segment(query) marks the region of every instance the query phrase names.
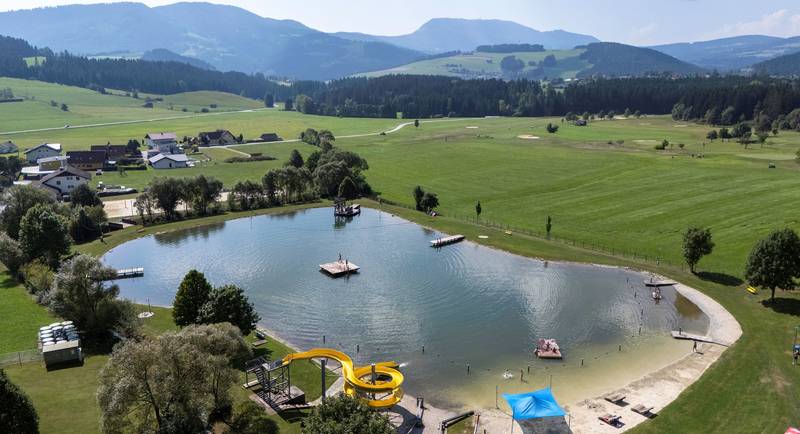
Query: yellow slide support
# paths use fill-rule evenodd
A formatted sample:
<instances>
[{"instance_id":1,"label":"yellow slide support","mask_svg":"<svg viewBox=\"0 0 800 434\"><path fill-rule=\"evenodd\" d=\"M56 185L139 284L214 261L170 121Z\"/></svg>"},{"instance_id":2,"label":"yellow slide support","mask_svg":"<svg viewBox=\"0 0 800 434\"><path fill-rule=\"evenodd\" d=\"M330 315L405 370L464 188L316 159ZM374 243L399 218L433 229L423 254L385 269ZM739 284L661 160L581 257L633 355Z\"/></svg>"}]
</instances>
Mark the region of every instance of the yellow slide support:
<instances>
[{"instance_id":1,"label":"yellow slide support","mask_svg":"<svg viewBox=\"0 0 800 434\"><path fill-rule=\"evenodd\" d=\"M340 363L342 367L342 374L345 381L344 390L347 395L364 399L371 408L389 408L402 401L403 393L401 386L404 380L403 374L397 369L399 365L394 362L384 362L375 364L375 370L377 379L373 385L371 380L372 370L371 366L355 367L350 357L339 351L331 349L313 349L306 352L290 354L283 359L283 364L289 364L296 360L304 360L318 358L332 359ZM383 396L376 399L375 395Z\"/></svg>"}]
</instances>

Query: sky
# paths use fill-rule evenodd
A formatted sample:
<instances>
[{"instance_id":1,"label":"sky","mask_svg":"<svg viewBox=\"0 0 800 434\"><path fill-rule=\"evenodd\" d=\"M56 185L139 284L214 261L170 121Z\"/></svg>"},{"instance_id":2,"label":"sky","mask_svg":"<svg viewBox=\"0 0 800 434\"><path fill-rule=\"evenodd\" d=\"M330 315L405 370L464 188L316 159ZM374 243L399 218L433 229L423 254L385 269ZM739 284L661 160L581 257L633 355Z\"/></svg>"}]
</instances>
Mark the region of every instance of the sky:
<instances>
[{"instance_id":1,"label":"sky","mask_svg":"<svg viewBox=\"0 0 800 434\"><path fill-rule=\"evenodd\" d=\"M327 32L350 31L386 35L398 35L412 32L429 19L440 17L498 19L510 20L540 30L560 29L592 35L602 40L639 45L698 41L745 34L763 34L775 36L800 36L800 1L795 0L572 0L559 2L552 0L327 0L215 0L212 2L235 5L265 17L297 20L310 27ZM1 0L0 11L79 3L99 3L96 0ZM143 0L149 7L173 3L176 0Z\"/></svg>"}]
</instances>

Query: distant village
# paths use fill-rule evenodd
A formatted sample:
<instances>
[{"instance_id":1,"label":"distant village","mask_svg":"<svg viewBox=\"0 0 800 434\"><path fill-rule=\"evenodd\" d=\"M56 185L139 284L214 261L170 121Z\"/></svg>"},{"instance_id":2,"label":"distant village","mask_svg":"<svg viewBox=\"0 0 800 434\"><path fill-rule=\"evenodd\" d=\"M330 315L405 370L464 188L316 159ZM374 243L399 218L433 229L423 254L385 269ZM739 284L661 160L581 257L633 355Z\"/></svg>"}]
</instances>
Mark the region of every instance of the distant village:
<instances>
[{"instance_id":1,"label":"distant village","mask_svg":"<svg viewBox=\"0 0 800 434\"><path fill-rule=\"evenodd\" d=\"M79 185L88 183L92 178L92 174L99 175L106 171L147 170L147 165L156 170L163 170L193 167L196 162L186 153L196 153L200 147L213 147L252 143L276 142L284 140L275 133L263 133L258 139L245 141L242 135L236 136L228 130L220 129L213 131L201 132L195 137L184 137L179 141L177 134L173 132L152 132L145 135L143 141L133 139L123 146L117 144L91 145L88 150L77 150L64 152L60 143L43 143L23 151L20 157L24 166L21 170L21 178L13 183L19 185L24 184L37 186L47 191L58 199L64 198ZM117 186L103 186L97 190L100 195L106 196L135 193L134 189ZM0 153L6 154L19 152L18 147L11 141L0 144Z\"/></svg>"}]
</instances>

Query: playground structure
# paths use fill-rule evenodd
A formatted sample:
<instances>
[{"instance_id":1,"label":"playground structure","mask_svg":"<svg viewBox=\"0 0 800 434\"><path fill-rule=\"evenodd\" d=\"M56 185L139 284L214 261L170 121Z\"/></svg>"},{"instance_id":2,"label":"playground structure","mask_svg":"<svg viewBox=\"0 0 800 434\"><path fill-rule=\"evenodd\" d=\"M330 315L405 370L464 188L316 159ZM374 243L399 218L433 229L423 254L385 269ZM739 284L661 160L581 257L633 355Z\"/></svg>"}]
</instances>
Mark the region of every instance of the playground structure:
<instances>
[{"instance_id":1,"label":"playground structure","mask_svg":"<svg viewBox=\"0 0 800 434\"><path fill-rule=\"evenodd\" d=\"M404 380L403 374L398 370L399 366L396 362L383 362L355 368L351 358L342 352L331 349L313 349L306 352L290 354L283 359L283 365L288 366L294 361L313 359L329 359L334 360L342 366L342 376L344 380L344 391L347 395L364 399L369 407L381 409L389 408L402 401L403 393L401 386Z\"/></svg>"},{"instance_id":2,"label":"playground structure","mask_svg":"<svg viewBox=\"0 0 800 434\"><path fill-rule=\"evenodd\" d=\"M305 403L305 394L299 389L291 385L291 375L290 366L292 362L300 360L323 359L322 370L322 380L323 398L325 394L325 361L329 359L337 362L341 365L344 382L344 394L363 399L369 407L380 409L389 408L399 403L403 397L402 384L405 376L398 370L399 365L394 362L383 362L355 368L351 358L342 352L331 349L313 349L306 352L289 354L281 360L269 362L260 357L247 363L247 374L254 373L258 381L245 383L245 387L261 385L257 395L274 408L290 405L300 405Z\"/></svg>"}]
</instances>

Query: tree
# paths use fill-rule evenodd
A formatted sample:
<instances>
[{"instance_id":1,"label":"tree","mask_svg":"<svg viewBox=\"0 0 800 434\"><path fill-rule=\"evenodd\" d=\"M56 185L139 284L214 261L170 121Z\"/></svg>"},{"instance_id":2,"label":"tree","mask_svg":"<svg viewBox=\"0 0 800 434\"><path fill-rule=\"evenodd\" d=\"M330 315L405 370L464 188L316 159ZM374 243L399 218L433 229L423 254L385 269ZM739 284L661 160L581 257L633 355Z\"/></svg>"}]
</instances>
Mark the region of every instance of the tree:
<instances>
[{"instance_id":1,"label":"tree","mask_svg":"<svg viewBox=\"0 0 800 434\"><path fill-rule=\"evenodd\" d=\"M50 205L39 204L33 207L24 216L20 224L20 246L28 262L41 256L51 267L56 268L62 256L69 252L71 241L65 218L55 213Z\"/></svg>"},{"instance_id":2,"label":"tree","mask_svg":"<svg viewBox=\"0 0 800 434\"><path fill-rule=\"evenodd\" d=\"M715 140L719 137L718 136L717 130L712 130L708 132L706 138L713 142Z\"/></svg>"},{"instance_id":3,"label":"tree","mask_svg":"<svg viewBox=\"0 0 800 434\"><path fill-rule=\"evenodd\" d=\"M68 105L64 103L62 103L60 107L61 110L65 112L69 111Z\"/></svg>"},{"instance_id":4,"label":"tree","mask_svg":"<svg viewBox=\"0 0 800 434\"><path fill-rule=\"evenodd\" d=\"M186 274L179 287L174 300L172 313L175 324L179 326L185 326L197 323L201 308L208 302L212 288L210 284L206 279L203 273L193 269Z\"/></svg>"},{"instance_id":5,"label":"tree","mask_svg":"<svg viewBox=\"0 0 800 434\"><path fill-rule=\"evenodd\" d=\"M244 294L244 290L234 285L224 285L226 286L216 287L211 290L208 300L201 308L198 317L198 323L211 324L227 322L239 328L243 335L248 335L255 329L256 325L260 318L253 305L249 301L248 297Z\"/></svg>"},{"instance_id":6,"label":"tree","mask_svg":"<svg viewBox=\"0 0 800 434\"><path fill-rule=\"evenodd\" d=\"M234 414L230 421L225 422L231 434L279 434L279 429L275 421L269 418L263 408L253 401L247 400L236 407Z\"/></svg>"},{"instance_id":7,"label":"tree","mask_svg":"<svg viewBox=\"0 0 800 434\"><path fill-rule=\"evenodd\" d=\"M557 125L552 123L548 123L546 127L547 132L551 134L553 134L557 132L559 128L559 126Z\"/></svg>"},{"instance_id":8,"label":"tree","mask_svg":"<svg viewBox=\"0 0 800 434\"><path fill-rule=\"evenodd\" d=\"M478 201L475 207L476 215L476 220L479 219L480 216L482 212L482 209L480 201Z\"/></svg>"},{"instance_id":9,"label":"tree","mask_svg":"<svg viewBox=\"0 0 800 434\"><path fill-rule=\"evenodd\" d=\"M689 227L684 234L683 239L683 255L693 274L695 270L696 265L703 256L711 254L715 245L713 241L710 229L697 227Z\"/></svg>"},{"instance_id":10,"label":"tree","mask_svg":"<svg viewBox=\"0 0 800 434\"><path fill-rule=\"evenodd\" d=\"M147 189L145 191L138 195L133 204L137 211L142 221L143 226L146 225L146 221L144 217L147 213L148 219L152 220L153 209L155 204L152 196Z\"/></svg>"},{"instance_id":11,"label":"tree","mask_svg":"<svg viewBox=\"0 0 800 434\"><path fill-rule=\"evenodd\" d=\"M99 206L103 205L102 201L95 190L91 188L88 184L80 184L70 192L70 202L73 207L83 206L84 207Z\"/></svg>"},{"instance_id":12,"label":"tree","mask_svg":"<svg viewBox=\"0 0 800 434\"><path fill-rule=\"evenodd\" d=\"M417 129L420 125L419 119L415 119L414 124L414 125Z\"/></svg>"},{"instance_id":13,"label":"tree","mask_svg":"<svg viewBox=\"0 0 800 434\"><path fill-rule=\"evenodd\" d=\"M766 132L758 132L757 135L758 142L763 146L763 145L767 140L769 136L770 135Z\"/></svg>"},{"instance_id":14,"label":"tree","mask_svg":"<svg viewBox=\"0 0 800 434\"><path fill-rule=\"evenodd\" d=\"M0 262L8 269L11 274L16 276L22 266L25 262L25 256L18 241L12 238L7 233L3 232L0 235Z\"/></svg>"},{"instance_id":15,"label":"tree","mask_svg":"<svg viewBox=\"0 0 800 434\"><path fill-rule=\"evenodd\" d=\"M284 103L284 110L287 111L292 111L293 109L293 99L291 98L287 98Z\"/></svg>"},{"instance_id":16,"label":"tree","mask_svg":"<svg viewBox=\"0 0 800 434\"><path fill-rule=\"evenodd\" d=\"M20 222L29 209L39 204L51 204L55 202L52 196L43 190L31 185L19 185L6 189L0 198L0 205L2 205L2 211L0 214L0 221L5 232L14 239L19 239Z\"/></svg>"},{"instance_id":17,"label":"tree","mask_svg":"<svg viewBox=\"0 0 800 434\"><path fill-rule=\"evenodd\" d=\"M426 213L430 214L435 208L439 206L439 202L438 197L435 193L429 192L425 192L425 193L420 203L421 206Z\"/></svg>"},{"instance_id":18,"label":"tree","mask_svg":"<svg viewBox=\"0 0 800 434\"><path fill-rule=\"evenodd\" d=\"M521 71L525 68L525 62L513 55L509 55L504 57L501 61L500 65L501 69L505 72L513 73L517 73Z\"/></svg>"},{"instance_id":19,"label":"tree","mask_svg":"<svg viewBox=\"0 0 800 434\"><path fill-rule=\"evenodd\" d=\"M102 229L98 223L87 214L87 209L91 209L91 207L84 207L80 206L74 210L71 220L69 222L69 233L75 243L80 244L96 239L102 234ZM100 207L100 213L104 213Z\"/></svg>"},{"instance_id":20,"label":"tree","mask_svg":"<svg viewBox=\"0 0 800 434\"><path fill-rule=\"evenodd\" d=\"M353 433L366 434L394 434L396 430L387 417L369 408L362 400L342 394L328 398L312 410L310 415L304 420L302 430L303 434L349 434Z\"/></svg>"},{"instance_id":21,"label":"tree","mask_svg":"<svg viewBox=\"0 0 800 434\"><path fill-rule=\"evenodd\" d=\"M333 133L330 130L324 129L319 131L318 136L319 140L319 144L322 148L325 144L332 145L336 139Z\"/></svg>"},{"instance_id":22,"label":"tree","mask_svg":"<svg viewBox=\"0 0 800 434\"><path fill-rule=\"evenodd\" d=\"M419 211L423 211L422 204L422 200L425 194L425 192L422 188L421 186L416 186L414 190L413 191L413 195L415 203L415 208ZM797 152L800 153L800 150Z\"/></svg>"},{"instance_id":23,"label":"tree","mask_svg":"<svg viewBox=\"0 0 800 434\"><path fill-rule=\"evenodd\" d=\"M184 193L181 188L181 183L178 179L157 177L150 181L148 188L148 192L152 197L156 206L162 210L167 220L172 220L176 219L178 215L176 209Z\"/></svg>"},{"instance_id":24,"label":"tree","mask_svg":"<svg viewBox=\"0 0 800 434\"><path fill-rule=\"evenodd\" d=\"M772 232L767 238L758 242L749 255L745 269L745 277L751 285L770 289L772 294L771 300L774 301L776 288L787 290L793 289L795 285L794 279L800 276L800 239L794 231L788 228Z\"/></svg>"},{"instance_id":25,"label":"tree","mask_svg":"<svg viewBox=\"0 0 800 434\"><path fill-rule=\"evenodd\" d=\"M39 421L38 416L32 403L26 394L16 385L10 381L4 370L0 369L0 431L5 433L26 434L39 434L39 429L38 425Z\"/></svg>"},{"instance_id":26,"label":"tree","mask_svg":"<svg viewBox=\"0 0 800 434\"><path fill-rule=\"evenodd\" d=\"M549 239L549 237L551 232L552 226L551 216L547 216L546 221L546 232Z\"/></svg>"},{"instance_id":27,"label":"tree","mask_svg":"<svg viewBox=\"0 0 800 434\"><path fill-rule=\"evenodd\" d=\"M141 146L139 141L136 139L131 139L127 142L126 149L127 153L130 154L134 154L138 153Z\"/></svg>"},{"instance_id":28,"label":"tree","mask_svg":"<svg viewBox=\"0 0 800 434\"><path fill-rule=\"evenodd\" d=\"M728 128L721 128L719 131L719 138L722 139L728 139L732 138L730 131Z\"/></svg>"},{"instance_id":29,"label":"tree","mask_svg":"<svg viewBox=\"0 0 800 434\"><path fill-rule=\"evenodd\" d=\"M705 122L709 125L717 125L720 121L720 110L716 107L712 107L706 111L704 118Z\"/></svg>"},{"instance_id":30,"label":"tree","mask_svg":"<svg viewBox=\"0 0 800 434\"><path fill-rule=\"evenodd\" d=\"M266 93L264 97L264 101L265 107L270 108L274 107L274 95L271 93Z\"/></svg>"},{"instance_id":31,"label":"tree","mask_svg":"<svg viewBox=\"0 0 800 434\"><path fill-rule=\"evenodd\" d=\"M101 428L103 432L144 432L163 433L204 432L212 414L216 414L231 402L230 392L238 381L239 372L231 367L234 360L240 360L247 356L250 352L240 333L228 323L204 326L190 326L176 333L168 332L157 337L140 340L127 340L115 347L111 357L100 373L97 401L101 411Z\"/></svg>"},{"instance_id":32,"label":"tree","mask_svg":"<svg viewBox=\"0 0 800 434\"><path fill-rule=\"evenodd\" d=\"M186 181L186 192L191 202L193 209L200 215L207 215L209 206L216 203L220 196L223 188L222 182L212 177L207 177L204 175L199 175L193 179Z\"/></svg>"},{"instance_id":33,"label":"tree","mask_svg":"<svg viewBox=\"0 0 800 434\"><path fill-rule=\"evenodd\" d=\"M286 165L295 166L293 167L299 168L304 166L304 162L302 157L300 153L297 149L293 149L290 155L289 159L286 163Z\"/></svg>"},{"instance_id":34,"label":"tree","mask_svg":"<svg viewBox=\"0 0 800 434\"><path fill-rule=\"evenodd\" d=\"M135 328L135 314L130 302L118 299L119 286L105 283L116 278L116 271L105 266L98 260L90 256L81 254L66 261L55 276L49 299L49 309L62 318L70 318L78 328L84 331L90 336L102 336L112 329L127 334Z\"/></svg>"},{"instance_id":35,"label":"tree","mask_svg":"<svg viewBox=\"0 0 800 434\"><path fill-rule=\"evenodd\" d=\"M729 106L721 113L719 122L723 125L731 125L734 123L736 110L733 106Z\"/></svg>"},{"instance_id":36,"label":"tree","mask_svg":"<svg viewBox=\"0 0 800 434\"><path fill-rule=\"evenodd\" d=\"M358 188L353 181L350 176L346 176L342 181L339 186L338 193L338 197L346 199L355 199L358 195Z\"/></svg>"}]
</instances>

